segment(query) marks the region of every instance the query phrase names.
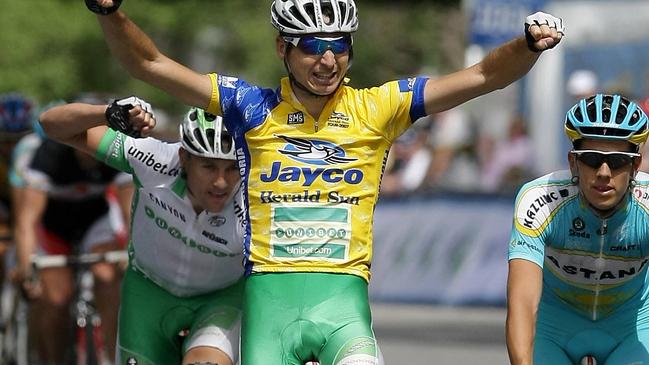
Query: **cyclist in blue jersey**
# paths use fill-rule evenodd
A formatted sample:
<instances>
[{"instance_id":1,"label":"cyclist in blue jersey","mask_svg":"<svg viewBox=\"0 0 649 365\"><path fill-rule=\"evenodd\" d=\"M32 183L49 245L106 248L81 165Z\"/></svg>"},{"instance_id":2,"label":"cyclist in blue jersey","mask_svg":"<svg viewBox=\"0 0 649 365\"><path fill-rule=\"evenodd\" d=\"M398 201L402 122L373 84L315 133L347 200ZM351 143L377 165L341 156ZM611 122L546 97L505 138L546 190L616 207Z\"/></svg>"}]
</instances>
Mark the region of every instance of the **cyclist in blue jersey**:
<instances>
[{"instance_id":1,"label":"cyclist in blue jersey","mask_svg":"<svg viewBox=\"0 0 649 365\"><path fill-rule=\"evenodd\" d=\"M512 234L509 246L509 262L507 327L507 342L511 363L515 365L529 364L568 365L578 364L583 357L593 358L601 365L649 364L649 282L646 264L649 260L649 175L638 170L642 157L639 152L649 133L647 116L637 104L620 95L597 94L581 100L568 111L565 121L565 131L573 146L568 155L570 170L556 171L525 184L520 190L516 199Z\"/></svg>"},{"instance_id":2,"label":"cyclist in blue jersey","mask_svg":"<svg viewBox=\"0 0 649 365\"><path fill-rule=\"evenodd\" d=\"M14 214L14 202L20 199L20 189L12 189L10 183L12 179L13 151L19 140L31 132L33 126L35 105L32 100L19 93L0 94L0 257L4 258L4 253L12 246L11 227ZM0 276L4 277L4 261L0 258Z\"/></svg>"},{"instance_id":3,"label":"cyclist in blue jersey","mask_svg":"<svg viewBox=\"0 0 649 365\"><path fill-rule=\"evenodd\" d=\"M286 74L277 89L262 88L235 77L215 73L200 74L166 57L154 44L119 8L121 0L86 0L87 8L96 13L111 51L132 75L160 88L183 102L222 116L237 145L236 155L242 176L248 212L245 247L246 282L242 334L242 365L274 364L293 365L316 360L324 365L377 364L378 356L368 297L372 248L372 221L385 159L393 141L422 116L446 110L485 93L507 86L527 73L542 52L557 45L563 36L562 20L548 14L537 13L526 18L525 34L495 49L481 63L440 78L413 77L390 81L376 87L361 89L352 88L346 79L353 57L353 35L360 22L354 0L276 0L271 3L271 22L276 31L276 53L285 66Z\"/></svg>"},{"instance_id":4,"label":"cyclist in blue jersey","mask_svg":"<svg viewBox=\"0 0 649 365\"><path fill-rule=\"evenodd\" d=\"M243 286L243 243L245 232L245 211L240 192L239 168L235 160L233 138L223 126L221 118L197 108L188 111L180 127L180 142L168 143L152 138L133 138L148 135L155 124L155 119L148 103L131 96L106 105L75 103L54 107L41 115L41 123L50 138L65 143L133 176L136 186L132 207L129 241L129 266L122 282L116 364L149 365L208 364L231 365L237 362L239 343L240 311Z\"/></svg>"}]
</instances>

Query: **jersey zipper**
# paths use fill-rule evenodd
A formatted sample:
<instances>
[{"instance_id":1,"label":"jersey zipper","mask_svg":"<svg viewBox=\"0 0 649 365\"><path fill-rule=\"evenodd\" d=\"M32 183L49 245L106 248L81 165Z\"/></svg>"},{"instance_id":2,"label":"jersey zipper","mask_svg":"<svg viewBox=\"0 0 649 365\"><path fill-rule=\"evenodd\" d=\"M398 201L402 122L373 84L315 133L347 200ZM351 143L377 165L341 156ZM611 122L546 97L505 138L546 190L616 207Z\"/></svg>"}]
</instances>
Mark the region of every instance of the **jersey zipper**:
<instances>
[{"instance_id":1,"label":"jersey zipper","mask_svg":"<svg viewBox=\"0 0 649 365\"><path fill-rule=\"evenodd\" d=\"M318 120L316 119L314 119L314 126L315 132L318 132L319 128L318 124Z\"/></svg>"},{"instance_id":2,"label":"jersey zipper","mask_svg":"<svg viewBox=\"0 0 649 365\"><path fill-rule=\"evenodd\" d=\"M604 262L603 254L605 242L607 231L607 221L605 218L602 222L599 233L600 238L599 243L599 254L597 260L597 265L602 267L597 267L599 276L605 267ZM592 314L592 320L597 320L597 309L599 297L600 289L600 282L598 279L595 285L595 291L593 303Z\"/></svg>"}]
</instances>

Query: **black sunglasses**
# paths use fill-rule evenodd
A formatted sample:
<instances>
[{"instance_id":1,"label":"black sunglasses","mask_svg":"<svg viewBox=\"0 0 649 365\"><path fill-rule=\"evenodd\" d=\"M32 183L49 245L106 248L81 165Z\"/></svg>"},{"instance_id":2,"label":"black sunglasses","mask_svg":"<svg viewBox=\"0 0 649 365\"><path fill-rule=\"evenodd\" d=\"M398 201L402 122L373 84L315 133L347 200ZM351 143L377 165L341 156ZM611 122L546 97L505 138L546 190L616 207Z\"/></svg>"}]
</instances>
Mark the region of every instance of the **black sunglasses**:
<instances>
[{"instance_id":1,"label":"black sunglasses","mask_svg":"<svg viewBox=\"0 0 649 365\"><path fill-rule=\"evenodd\" d=\"M610 170L616 170L630 165L634 162L635 158L640 157L640 153L620 152L614 151L608 152L593 150L574 150L570 152L574 154L579 161L589 167L597 170L605 161Z\"/></svg>"}]
</instances>

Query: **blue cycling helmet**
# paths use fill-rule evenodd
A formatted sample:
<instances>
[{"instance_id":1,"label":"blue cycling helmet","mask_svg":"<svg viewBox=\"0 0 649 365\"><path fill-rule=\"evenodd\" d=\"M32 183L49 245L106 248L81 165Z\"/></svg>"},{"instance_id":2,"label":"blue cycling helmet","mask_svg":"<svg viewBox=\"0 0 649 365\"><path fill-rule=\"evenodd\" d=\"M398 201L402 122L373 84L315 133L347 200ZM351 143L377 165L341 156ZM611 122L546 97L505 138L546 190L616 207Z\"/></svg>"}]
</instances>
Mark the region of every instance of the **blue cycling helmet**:
<instances>
[{"instance_id":1,"label":"blue cycling helmet","mask_svg":"<svg viewBox=\"0 0 649 365\"><path fill-rule=\"evenodd\" d=\"M0 132L10 134L20 134L32 130L34 107L32 101L18 93L12 93L0 96Z\"/></svg>"},{"instance_id":2,"label":"blue cycling helmet","mask_svg":"<svg viewBox=\"0 0 649 365\"><path fill-rule=\"evenodd\" d=\"M573 143L577 140L584 138L628 141L637 146L646 141L649 133L648 118L644 111L635 103L620 95L597 94L581 100L567 112L565 122L565 132Z\"/></svg>"}]
</instances>

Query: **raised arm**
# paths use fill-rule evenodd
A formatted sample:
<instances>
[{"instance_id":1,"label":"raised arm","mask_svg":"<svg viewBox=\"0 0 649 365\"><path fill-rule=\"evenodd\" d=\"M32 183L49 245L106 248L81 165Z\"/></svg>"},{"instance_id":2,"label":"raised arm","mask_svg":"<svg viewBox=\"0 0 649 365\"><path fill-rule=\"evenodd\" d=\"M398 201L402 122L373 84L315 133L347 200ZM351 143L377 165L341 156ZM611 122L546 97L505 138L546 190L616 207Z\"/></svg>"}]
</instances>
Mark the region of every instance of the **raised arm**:
<instances>
[{"instance_id":1,"label":"raised arm","mask_svg":"<svg viewBox=\"0 0 649 365\"><path fill-rule=\"evenodd\" d=\"M507 305L506 338L511 365L531 365L533 358L534 340L537 311L542 289L542 269L533 262L521 259L514 259L509 262L509 274L507 288Z\"/></svg>"},{"instance_id":2,"label":"raised arm","mask_svg":"<svg viewBox=\"0 0 649 365\"><path fill-rule=\"evenodd\" d=\"M99 144L107 129L107 110L110 105L95 105L80 103L71 103L53 107L40 115L39 121L48 137L94 156ZM132 126L145 137L155 125L155 119L150 109L150 105L142 100L134 97L119 100L112 104L116 109L116 113L121 115L121 119L128 123L128 127ZM116 118L115 114L108 113L110 118Z\"/></svg>"},{"instance_id":3,"label":"raised arm","mask_svg":"<svg viewBox=\"0 0 649 365\"><path fill-rule=\"evenodd\" d=\"M536 62L542 52L553 47L558 44L563 36L563 27L561 19L556 18L548 14L537 13L526 18L526 36L522 36L506 43L491 51L482 61L475 65L437 79L431 79L427 82L424 95L424 101L427 114L432 114L452 108L476 97L498 89L502 89L525 75Z\"/></svg>"},{"instance_id":4,"label":"raised arm","mask_svg":"<svg viewBox=\"0 0 649 365\"><path fill-rule=\"evenodd\" d=\"M212 85L209 76L198 73L167 57L158 50L151 38L147 35L120 10L107 15L97 15L100 24L111 52L126 69L132 77L139 79L170 94L184 103L206 109L212 94ZM97 0L97 5L108 8L113 6L113 0Z\"/></svg>"}]
</instances>

